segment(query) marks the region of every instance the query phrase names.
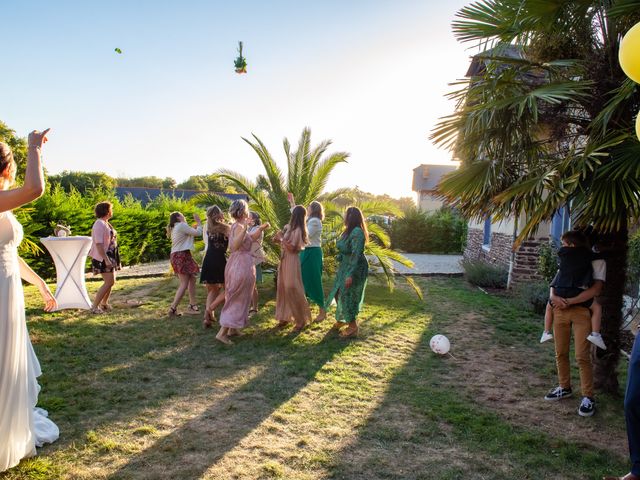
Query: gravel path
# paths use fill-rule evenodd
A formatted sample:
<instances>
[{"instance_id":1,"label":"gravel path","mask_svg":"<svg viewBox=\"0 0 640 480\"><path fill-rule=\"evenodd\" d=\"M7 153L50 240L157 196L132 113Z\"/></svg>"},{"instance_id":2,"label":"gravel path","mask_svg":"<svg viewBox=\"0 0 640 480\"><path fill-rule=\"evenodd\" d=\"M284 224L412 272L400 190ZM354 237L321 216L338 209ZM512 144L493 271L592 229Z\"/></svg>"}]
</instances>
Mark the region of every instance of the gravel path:
<instances>
[{"instance_id":1,"label":"gravel path","mask_svg":"<svg viewBox=\"0 0 640 480\"><path fill-rule=\"evenodd\" d=\"M401 265L397 264L397 268L400 273L416 275L461 275L463 271L460 265L461 255L408 254L404 255L415 263L415 267L410 269ZM162 276L169 273L170 269L170 265L168 260L154 262L122 268L124 269L117 273L119 278L134 277L145 277ZM94 276L88 275L88 279Z\"/></svg>"}]
</instances>

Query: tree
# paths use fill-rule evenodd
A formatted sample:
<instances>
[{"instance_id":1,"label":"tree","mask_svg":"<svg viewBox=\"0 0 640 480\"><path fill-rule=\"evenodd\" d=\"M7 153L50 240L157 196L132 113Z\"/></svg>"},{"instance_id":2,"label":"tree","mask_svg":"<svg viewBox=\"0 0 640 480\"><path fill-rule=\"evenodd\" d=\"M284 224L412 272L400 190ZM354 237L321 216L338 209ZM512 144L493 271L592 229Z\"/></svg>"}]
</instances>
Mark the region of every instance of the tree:
<instances>
[{"instance_id":1,"label":"tree","mask_svg":"<svg viewBox=\"0 0 640 480\"><path fill-rule=\"evenodd\" d=\"M228 180L249 197L251 209L255 211L275 228L280 229L290 221L290 207L286 193L291 192L298 204L307 205L320 197L334 168L347 160L349 153L339 152L325 155L332 142L326 139L313 148L311 141L311 130L305 127L300 137L296 150L292 150L290 142L285 137L283 144L287 166L287 176L276 163L265 145L257 136L253 135L253 140L242 139L255 150L266 172L253 181L238 173L225 169L219 171L218 176ZM374 258L373 269L382 271L386 277L389 287L393 288L396 272L393 264L394 260L409 267L413 263L390 248L390 240L388 234L379 225L369 224L372 241L367 244L365 253ZM342 216L344 209L332 203L333 197L323 201L327 218L324 245L328 261L332 256L332 249L336 239L342 231ZM375 201L355 203L361 208L365 217L391 212L400 216L401 212L393 205ZM277 246L265 245L272 259L278 258ZM421 295L420 290L410 278L405 279Z\"/></svg>"},{"instance_id":2,"label":"tree","mask_svg":"<svg viewBox=\"0 0 640 480\"><path fill-rule=\"evenodd\" d=\"M64 171L59 174L49 176L47 180L51 186L59 185L68 193L72 188L83 194L95 190L112 190L116 187L117 183L116 179L102 172L84 172Z\"/></svg>"},{"instance_id":3,"label":"tree","mask_svg":"<svg viewBox=\"0 0 640 480\"><path fill-rule=\"evenodd\" d=\"M24 171L26 166L27 150L27 140L24 138L16 136L15 131L9 128L4 122L0 121L0 142L6 143L11 149L18 168L16 179L17 183L21 183L24 176Z\"/></svg>"},{"instance_id":4,"label":"tree","mask_svg":"<svg viewBox=\"0 0 640 480\"><path fill-rule=\"evenodd\" d=\"M190 176L186 181L179 184L177 188L181 189L196 190L223 193L237 193L229 182L215 174L210 174L206 175L198 175Z\"/></svg>"},{"instance_id":5,"label":"tree","mask_svg":"<svg viewBox=\"0 0 640 480\"><path fill-rule=\"evenodd\" d=\"M458 89L450 95L458 101L455 113L442 119L431 135L436 143L451 149L461 162L461 168L440 182L440 191L466 216L480 219L489 214L497 220L512 216L526 219L518 242L531 235L542 221L549 220L561 206L570 204L576 226L590 225L605 237L615 253L608 261L608 276L603 297L603 334L609 350L598 352L595 367L595 382L598 387L609 392L618 392L616 369L619 358L621 314L628 222L637 220L640 212L640 144L632 135L633 118L640 105L639 88L624 76L617 62L618 43L626 30L640 20L640 1L482 0L460 10L453 24L454 33L460 41L492 47L475 57L470 70L471 80L456 83Z\"/></svg>"},{"instance_id":6,"label":"tree","mask_svg":"<svg viewBox=\"0 0 640 480\"><path fill-rule=\"evenodd\" d=\"M116 181L118 187L132 187L155 188L173 189L176 185L176 181L170 177L162 178L154 176L143 176L145 177L125 178L117 178Z\"/></svg>"}]
</instances>

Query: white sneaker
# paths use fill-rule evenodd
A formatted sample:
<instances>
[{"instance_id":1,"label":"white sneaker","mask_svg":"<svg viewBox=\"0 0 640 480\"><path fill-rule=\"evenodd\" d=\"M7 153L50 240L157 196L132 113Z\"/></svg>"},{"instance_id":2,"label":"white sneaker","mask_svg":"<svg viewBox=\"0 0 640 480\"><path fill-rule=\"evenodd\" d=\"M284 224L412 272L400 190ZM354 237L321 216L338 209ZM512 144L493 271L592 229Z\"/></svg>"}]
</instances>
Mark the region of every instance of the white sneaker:
<instances>
[{"instance_id":1,"label":"white sneaker","mask_svg":"<svg viewBox=\"0 0 640 480\"><path fill-rule=\"evenodd\" d=\"M606 350L607 348L604 342L600 333L592 332L586 339L595 345L599 348L603 350Z\"/></svg>"},{"instance_id":2,"label":"white sneaker","mask_svg":"<svg viewBox=\"0 0 640 480\"><path fill-rule=\"evenodd\" d=\"M544 331L540 339L540 343L543 343L553 339L553 334L549 333L551 332Z\"/></svg>"}]
</instances>

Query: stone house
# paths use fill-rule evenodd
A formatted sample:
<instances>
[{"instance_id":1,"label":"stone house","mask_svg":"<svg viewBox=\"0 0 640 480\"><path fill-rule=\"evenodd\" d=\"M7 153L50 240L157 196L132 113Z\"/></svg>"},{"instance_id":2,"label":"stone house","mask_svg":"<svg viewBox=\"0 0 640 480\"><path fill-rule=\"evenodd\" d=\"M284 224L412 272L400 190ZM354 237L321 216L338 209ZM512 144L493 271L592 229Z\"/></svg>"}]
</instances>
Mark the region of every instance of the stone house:
<instances>
[{"instance_id":1,"label":"stone house","mask_svg":"<svg viewBox=\"0 0 640 480\"><path fill-rule=\"evenodd\" d=\"M418 209L424 212L431 212L439 210L444 204L443 200L438 197L437 186L443 176L457 169L457 166L452 164L423 164L413 169L413 173L412 190L417 194L416 204Z\"/></svg>"},{"instance_id":2,"label":"stone house","mask_svg":"<svg viewBox=\"0 0 640 480\"><path fill-rule=\"evenodd\" d=\"M498 223L494 223L490 216L483 221L470 221L468 225L467 244L463 254L465 259L480 260L499 266L506 267L509 271L508 287L524 284L543 279L538 272L539 249L540 245L552 242L559 246L561 234L571 228L571 219L569 209L565 207L556 213L551 222L545 222L539 225L538 229L532 237L522 242L514 252L514 241L521 231L518 227L525 223L523 219L510 218ZM514 45L506 45L502 44L497 47L486 51L479 55L474 56L466 74L469 78L479 74L492 62L491 56L508 57L516 59L522 58L522 50ZM530 83L544 80L544 74L528 74Z\"/></svg>"},{"instance_id":3,"label":"stone house","mask_svg":"<svg viewBox=\"0 0 640 480\"><path fill-rule=\"evenodd\" d=\"M551 242L559 246L561 234L571 228L571 220L568 208L565 208L555 214L551 222L545 222L539 225L537 232L530 238L522 242L514 252L514 241L521 231L518 226L523 224L522 220L516 222L514 218L510 218L501 222L492 222L491 216L481 222L472 220L468 225L467 242L463 255L465 259L474 260L481 260L494 265L503 267L509 270L509 280L508 284L510 288L519 285L534 281L539 281L543 279L538 272L539 246Z\"/></svg>"}]
</instances>

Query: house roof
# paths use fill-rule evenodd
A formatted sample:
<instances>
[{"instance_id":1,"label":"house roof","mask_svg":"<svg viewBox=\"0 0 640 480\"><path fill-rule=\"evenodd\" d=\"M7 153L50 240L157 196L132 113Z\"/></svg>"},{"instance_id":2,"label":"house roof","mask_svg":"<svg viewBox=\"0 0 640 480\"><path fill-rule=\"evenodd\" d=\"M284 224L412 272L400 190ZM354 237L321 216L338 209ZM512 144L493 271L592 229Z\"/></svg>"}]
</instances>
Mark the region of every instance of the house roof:
<instances>
[{"instance_id":1,"label":"house roof","mask_svg":"<svg viewBox=\"0 0 640 480\"><path fill-rule=\"evenodd\" d=\"M458 168L456 165L439 165L423 164L413 169L413 175L412 190L417 192L426 191L435 191L438 184L444 175L454 171Z\"/></svg>"},{"instance_id":2,"label":"house roof","mask_svg":"<svg viewBox=\"0 0 640 480\"><path fill-rule=\"evenodd\" d=\"M476 77L483 74L489 65L493 63L497 72L499 72L509 67L510 59L516 62L520 60L526 60L522 46L504 43L499 43L498 45L473 56L465 77ZM547 72L541 69L532 69L520 73L520 77L527 83L531 85L539 85L547 81Z\"/></svg>"},{"instance_id":3,"label":"house roof","mask_svg":"<svg viewBox=\"0 0 640 480\"><path fill-rule=\"evenodd\" d=\"M172 197L179 198L183 200L187 200L200 193L214 193L227 198L232 201L238 199L248 200L248 196L244 194L234 194L214 192L209 192L196 190L176 189L146 188L148 187L116 187L115 192L118 199L123 200L127 195L131 195L135 199L140 201L143 205L163 194Z\"/></svg>"}]
</instances>

